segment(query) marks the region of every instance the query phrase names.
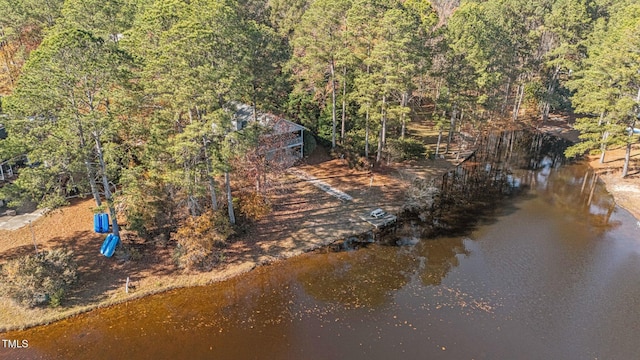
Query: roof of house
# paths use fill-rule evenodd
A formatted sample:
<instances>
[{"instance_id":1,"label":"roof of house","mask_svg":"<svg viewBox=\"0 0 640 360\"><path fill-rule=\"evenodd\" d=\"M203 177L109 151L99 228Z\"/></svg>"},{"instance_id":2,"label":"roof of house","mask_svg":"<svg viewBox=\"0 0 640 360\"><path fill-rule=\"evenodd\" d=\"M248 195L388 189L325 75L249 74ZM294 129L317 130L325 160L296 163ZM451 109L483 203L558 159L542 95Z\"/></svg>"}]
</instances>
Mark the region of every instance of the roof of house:
<instances>
[{"instance_id":1,"label":"roof of house","mask_svg":"<svg viewBox=\"0 0 640 360\"><path fill-rule=\"evenodd\" d=\"M263 126L273 128L276 133L294 132L307 129L305 127L270 113L265 113L258 110L257 117L257 121ZM242 129L248 124L254 122L254 107L249 105L237 102L231 102L230 106L234 112L233 119L234 124L238 130Z\"/></svg>"}]
</instances>

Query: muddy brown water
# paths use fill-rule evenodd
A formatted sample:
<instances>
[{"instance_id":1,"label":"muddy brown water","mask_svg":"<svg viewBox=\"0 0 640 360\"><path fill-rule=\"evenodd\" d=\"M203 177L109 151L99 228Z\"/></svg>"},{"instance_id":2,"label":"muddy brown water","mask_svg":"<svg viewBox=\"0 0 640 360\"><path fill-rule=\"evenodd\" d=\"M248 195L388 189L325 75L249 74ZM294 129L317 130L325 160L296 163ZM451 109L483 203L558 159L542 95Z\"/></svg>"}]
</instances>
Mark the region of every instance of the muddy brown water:
<instances>
[{"instance_id":1,"label":"muddy brown water","mask_svg":"<svg viewBox=\"0 0 640 360\"><path fill-rule=\"evenodd\" d=\"M28 347L14 350L0 343L0 358L5 359L465 359L636 359L640 357L640 223L624 210L617 208L600 183L592 187L586 167L576 165L515 173L516 178L531 184L529 189L503 203L493 214L463 236L428 239L405 237L399 247L374 245L353 251L309 254L268 266L223 283L168 292L29 330L0 334L1 340L28 340Z\"/></svg>"}]
</instances>

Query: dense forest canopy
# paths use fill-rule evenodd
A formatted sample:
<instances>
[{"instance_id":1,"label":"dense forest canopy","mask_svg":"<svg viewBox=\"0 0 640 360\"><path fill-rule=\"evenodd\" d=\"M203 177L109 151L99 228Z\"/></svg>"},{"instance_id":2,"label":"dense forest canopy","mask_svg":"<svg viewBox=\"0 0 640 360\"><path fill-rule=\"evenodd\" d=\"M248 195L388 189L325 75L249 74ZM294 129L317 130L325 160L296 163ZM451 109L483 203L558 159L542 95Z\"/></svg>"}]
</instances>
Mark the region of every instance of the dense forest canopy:
<instances>
[{"instance_id":1,"label":"dense forest canopy","mask_svg":"<svg viewBox=\"0 0 640 360\"><path fill-rule=\"evenodd\" d=\"M640 104L640 4L633 0L486 0L482 1L422 0L85 0L0 0L0 107L9 136L0 142L0 161L25 162L17 179L0 190L0 197L15 204L29 199L44 207L62 206L72 194L92 194L98 207L125 218L129 228L143 235L177 228L186 218L224 209L234 224L237 201L244 217L251 218L267 212L269 185L282 168L260 157L259 141L269 129L256 128L240 133L231 131L229 102L237 101L284 116L305 126L328 148L380 162L394 149L416 141L407 136L407 124L413 119L426 117L450 142L457 132L478 133L487 129L514 126L519 122L546 122L553 112L575 112L586 115L576 122L583 141L570 149L569 156L620 145L631 149Z\"/></svg>"}]
</instances>

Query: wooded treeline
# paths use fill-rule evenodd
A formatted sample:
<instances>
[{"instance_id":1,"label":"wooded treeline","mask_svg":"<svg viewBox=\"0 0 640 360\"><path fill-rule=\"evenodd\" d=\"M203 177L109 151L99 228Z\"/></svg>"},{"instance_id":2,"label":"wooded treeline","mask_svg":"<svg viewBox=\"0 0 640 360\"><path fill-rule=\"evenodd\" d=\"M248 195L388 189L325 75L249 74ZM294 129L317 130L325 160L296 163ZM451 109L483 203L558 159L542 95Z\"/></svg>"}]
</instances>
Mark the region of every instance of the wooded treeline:
<instances>
[{"instance_id":1,"label":"wooded treeline","mask_svg":"<svg viewBox=\"0 0 640 360\"><path fill-rule=\"evenodd\" d=\"M635 127L640 99L640 4L632 0L490 0L486 1L368 0L50 0L0 0L0 90L6 95L1 102L9 137L0 142L0 159L13 159L27 153L30 166L23 168L15 182L2 188L0 197L16 202L29 199L51 208L63 204L71 193L93 193L97 206L122 215L129 227L145 235L167 228L175 229L185 218L224 208L233 224L237 205L244 217L256 217L268 212L269 174L283 170L259 156L257 140L266 129L233 132L225 104L237 100L282 115L307 127L327 146L380 162L391 149L417 141L407 137L407 123L418 117L430 117L448 145L460 130L470 133L509 126L525 115L546 121L552 111L573 111L588 115L577 122L584 141L570 150L572 155L637 142L627 129Z\"/></svg>"}]
</instances>

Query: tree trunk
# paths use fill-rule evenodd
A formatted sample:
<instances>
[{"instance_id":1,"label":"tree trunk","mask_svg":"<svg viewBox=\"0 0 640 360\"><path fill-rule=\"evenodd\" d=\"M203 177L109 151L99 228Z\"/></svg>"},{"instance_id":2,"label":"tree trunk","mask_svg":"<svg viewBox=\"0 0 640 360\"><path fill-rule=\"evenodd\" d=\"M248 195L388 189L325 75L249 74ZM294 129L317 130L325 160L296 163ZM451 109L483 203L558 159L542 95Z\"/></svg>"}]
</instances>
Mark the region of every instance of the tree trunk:
<instances>
[{"instance_id":1,"label":"tree trunk","mask_svg":"<svg viewBox=\"0 0 640 360\"><path fill-rule=\"evenodd\" d=\"M95 173L88 154L87 153L87 146L85 140L84 130L78 113L76 111L75 115L75 119L77 124L80 147L82 154L91 190L93 196L97 207L101 207L102 203L100 197L97 185ZM72 96L71 100L74 108L76 108L76 100L74 96Z\"/></svg>"},{"instance_id":2,"label":"tree trunk","mask_svg":"<svg viewBox=\"0 0 640 360\"><path fill-rule=\"evenodd\" d=\"M510 93L511 89L511 85L512 81L511 77L509 77L508 80L505 93L505 98L503 104L501 108L501 113L504 117L506 110ZM517 93L516 96L517 98Z\"/></svg>"},{"instance_id":3,"label":"tree trunk","mask_svg":"<svg viewBox=\"0 0 640 360\"><path fill-rule=\"evenodd\" d=\"M635 126L636 121L634 120L631 125L630 128L629 136L627 142L625 156L623 169L622 173L622 177L625 178L628 174L630 160L632 145L633 134L633 130ZM640 96L640 91L639 94Z\"/></svg>"},{"instance_id":4,"label":"tree trunk","mask_svg":"<svg viewBox=\"0 0 640 360\"><path fill-rule=\"evenodd\" d=\"M231 224L235 224L236 223L234 211L233 202L231 191L230 182L230 175L228 171L225 171L224 175L225 177L225 182L227 197L228 210L229 220Z\"/></svg>"},{"instance_id":5,"label":"tree trunk","mask_svg":"<svg viewBox=\"0 0 640 360\"><path fill-rule=\"evenodd\" d=\"M606 141L607 141L609 135L609 131L605 131L602 138L601 151L600 160L599 158L599 163L602 164L604 163L607 147Z\"/></svg>"},{"instance_id":6,"label":"tree trunk","mask_svg":"<svg viewBox=\"0 0 640 360\"><path fill-rule=\"evenodd\" d=\"M435 157L438 158L439 154L439 150L441 142L442 136L442 129L439 129L438 136L437 145L436 143L436 148Z\"/></svg>"},{"instance_id":7,"label":"tree trunk","mask_svg":"<svg viewBox=\"0 0 640 360\"><path fill-rule=\"evenodd\" d=\"M337 125L336 112L336 94L335 73L334 62L332 58L330 65L330 74L332 97L332 149L336 148L336 129Z\"/></svg>"},{"instance_id":8,"label":"tree trunk","mask_svg":"<svg viewBox=\"0 0 640 360\"><path fill-rule=\"evenodd\" d=\"M188 207L189 209L190 215L194 217L198 216L197 205L197 201L194 197L193 194L189 194L187 198Z\"/></svg>"},{"instance_id":9,"label":"tree trunk","mask_svg":"<svg viewBox=\"0 0 640 360\"><path fill-rule=\"evenodd\" d=\"M403 139L403 141L405 137L406 127L405 113L403 111L401 119L401 139ZM401 105L403 108L407 106L408 100L408 95L405 91L402 95Z\"/></svg>"},{"instance_id":10,"label":"tree trunk","mask_svg":"<svg viewBox=\"0 0 640 360\"><path fill-rule=\"evenodd\" d=\"M97 185L95 173L90 161L88 154L86 152L86 144L84 136L84 131L79 119L76 118L78 125L80 148L83 154L84 163L87 173L88 180L90 185L91 192L97 207L100 207L102 204L99 192Z\"/></svg>"},{"instance_id":11,"label":"tree trunk","mask_svg":"<svg viewBox=\"0 0 640 360\"><path fill-rule=\"evenodd\" d=\"M608 138L609 134L608 129L603 132L601 143L601 155L599 161L600 165L604 163L607 148L607 144L606 142ZM605 114L605 113L604 109L601 113L598 123L598 127L602 126L602 124L604 120ZM607 121L607 126L609 123L609 121Z\"/></svg>"},{"instance_id":12,"label":"tree trunk","mask_svg":"<svg viewBox=\"0 0 640 360\"><path fill-rule=\"evenodd\" d=\"M87 155L84 155L84 162L88 175L88 179L90 184L91 192L97 207L100 207L102 204L95 177L95 173L93 167L90 162ZM84 148L83 141L81 141L81 148Z\"/></svg>"},{"instance_id":13,"label":"tree trunk","mask_svg":"<svg viewBox=\"0 0 640 360\"><path fill-rule=\"evenodd\" d=\"M449 153L454 131L455 131L457 110L454 105L454 108L451 115L450 122L450 128L449 130L447 142L445 150L445 154Z\"/></svg>"},{"instance_id":14,"label":"tree trunk","mask_svg":"<svg viewBox=\"0 0 640 360\"><path fill-rule=\"evenodd\" d=\"M209 186L210 194L212 205L212 210L218 210L216 190L215 189L215 180L212 175L211 165L211 161L208 154L208 147L206 142L206 138L203 136L203 140L204 154L206 166L207 178Z\"/></svg>"},{"instance_id":15,"label":"tree trunk","mask_svg":"<svg viewBox=\"0 0 640 360\"><path fill-rule=\"evenodd\" d=\"M382 99L381 114L381 122L380 137L379 137L377 153L376 162L380 162L381 160L382 155L382 151L386 141L386 115L385 111L386 99L386 95L383 95Z\"/></svg>"},{"instance_id":16,"label":"tree trunk","mask_svg":"<svg viewBox=\"0 0 640 360\"><path fill-rule=\"evenodd\" d=\"M365 117L365 156L368 160L369 154L369 134L370 136L369 117L370 105L368 102L367 105ZM366 72L368 76L370 73L370 66L368 63L366 66ZM367 56L371 55L370 54L370 46L369 44L367 51Z\"/></svg>"},{"instance_id":17,"label":"tree trunk","mask_svg":"<svg viewBox=\"0 0 640 360\"><path fill-rule=\"evenodd\" d=\"M630 125L629 134L626 147L625 158L622 175L623 179L628 175L629 165L631 153L632 143L636 121L635 117ZM640 103L640 86L637 93L636 103Z\"/></svg>"},{"instance_id":18,"label":"tree trunk","mask_svg":"<svg viewBox=\"0 0 640 360\"><path fill-rule=\"evenodd\" d=\"M513 112L512 117L513 121L517 120L519 115L519 111L523 100L524 92L524 84L520 84L517 89L517 93L514 102Z\"/></svg>"},{"instance_id":19,"label":"tree trunk","mask_svg":"<svg viewBox=\"0 0 640 360\"><path fill-rule=\"evenodd\" d=\"M598 123L598 127L602 126L602 125L606 111L604 110L603 110L600 115Z\"/></svg>"},{"instance_id":20,"label":"tree trunk","mask_svg":"<svg viewBox=\"0 0 640 360\"><path fill-rule=\"evenodd\" d=\"M382 148L382 134L381 136L382 128L378 133L378 145L377 150L376 161L378 164L381 160Z\"/></svg>"},{"instance_id":21,"label":"tree trunk","mask_svg":"<svg viewBox=\"0 0 640 360\"><path fill-rule=\"evenodd\" d=\"M253 119L256 124L258 122L257 111L256 88L255 83L253 83L252 86L253 91L252 94L252 99L253 115Z\"/></svg>"},{"instance_id":22,"label":"tree trunk","mask_svg":"<svg viewBox=\"0 0 640 360\"><path fill-rule=\"evenodd\" d=\"M369 154L369 137L370 133L369 122L369 107L367 106L365 117L365 156L368 160Z\"/></svg>"},{"instance_id":23,"label":"tree trunk","mask_svg":"<svg viewBox=\"0 0 640 360\"><path fill-rule=\"evenodd\" d=\"M438 101L440 94L440 89L444 80L439 80L437 83L435 90L434 105L434 114L437 110Z\"/></svg>"},{"instance_id":24,"label":"tree trunk","mask_svg":"<svg viewBox=\"0 0 640 360\"><path fill-rule=\"evenodd\" d=\"M547 96L547 98L544 104L543 109L542 120L544 124L547 120L548 120L550 112L550 98L553 94L555 90L554 86L559 74L560 70L560 66L558 64L555 69L548 87Z\"/></svg>"},{"instance_id":25,"label":"tree trunk","mask_svg":"<svg viewBox=\"0 0 640 360\"><path fill-rule=\"evenodd\" d=\"M341 130L341 144L344 146L346 125L345 126L346 120L346 66L344 66L343 69L343 82L342 103L342 109Z\"/></svg>"},{"instance_id":26,"label":"tree trunk","mask_svg":"<svg viewBox=\"0 0 640 360\"><path fill-rule=\"evenodd\" d=\"M93 134L95 141L96 146L96 150L98 157L102 180L104 188L105 200L109 209L110 215L112 219L112 232L114 235L119 237L119 228L117 220L117 215L113 201L112 193L111 192L107 175L106 168L102 146L98 134Z\"/></svg>"},{"instance_id":27,"label":"tree trunk","mask_svg":"<svg viewBox=\"0 0 640 360\"><path fill-rule=\"evenodd\" d=\"M383 149L385 147L386 143L386 126L387 122L386 101L386 95L383 95L382 100L382 123L381 136Z\"/></svg>"}]
</instances>

